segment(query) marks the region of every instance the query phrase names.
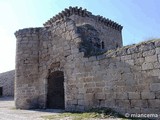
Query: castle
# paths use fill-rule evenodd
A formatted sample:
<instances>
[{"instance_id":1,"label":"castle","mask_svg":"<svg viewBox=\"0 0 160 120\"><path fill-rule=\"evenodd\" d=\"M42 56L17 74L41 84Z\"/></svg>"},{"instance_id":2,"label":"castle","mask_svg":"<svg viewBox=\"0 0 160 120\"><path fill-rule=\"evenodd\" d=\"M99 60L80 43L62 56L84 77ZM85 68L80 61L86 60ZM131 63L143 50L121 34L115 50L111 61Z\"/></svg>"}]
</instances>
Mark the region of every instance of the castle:
<instances>
[{"instance_id":1,"label":"castle","mask_svg":"<svg viewBox=\"0 0 160 120\"><path fill-rule=\"evenodd\" d=\"M101 16L94 15L85 9L74 7L70 7L66 9L46 22L43 27L37 28L28 28L19 30L14 33L17 39L16 59L15 80L15 100L16 108L26 109L39 108L44 108L63 109L71 111L81 111L96 107L106 107L111 108L121 113L159 113L160 99L160 41L150 41L145 43L123 47L122 44L122 26L112 21Z\"/></svg>"}]
</instances>

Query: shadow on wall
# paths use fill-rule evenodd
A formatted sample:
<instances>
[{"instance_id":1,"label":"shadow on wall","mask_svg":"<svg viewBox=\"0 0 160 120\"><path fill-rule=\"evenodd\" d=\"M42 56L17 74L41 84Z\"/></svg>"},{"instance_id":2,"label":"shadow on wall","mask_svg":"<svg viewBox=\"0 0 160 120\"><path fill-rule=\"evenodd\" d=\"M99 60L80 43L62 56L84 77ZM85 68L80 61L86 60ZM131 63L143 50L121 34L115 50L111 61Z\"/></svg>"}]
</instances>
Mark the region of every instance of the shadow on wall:
<instances>
[{"instance_id":1,"label":"shadow on wall","mask_svg":"<svg viewBox=\"0 0 160 120\"><path fill-rule=\"evenodd\" d=\"M98 31L92 26L88 24L87 24L77 27L78 31L78 33L82 34L81 35L82 41L80 45L79 51L82 52L84 52L84 55L87 56L93 56L97 54L100 54L101 53L103 49L102 50L101 40L100 40Z\"/></svg>"}]
</instances>

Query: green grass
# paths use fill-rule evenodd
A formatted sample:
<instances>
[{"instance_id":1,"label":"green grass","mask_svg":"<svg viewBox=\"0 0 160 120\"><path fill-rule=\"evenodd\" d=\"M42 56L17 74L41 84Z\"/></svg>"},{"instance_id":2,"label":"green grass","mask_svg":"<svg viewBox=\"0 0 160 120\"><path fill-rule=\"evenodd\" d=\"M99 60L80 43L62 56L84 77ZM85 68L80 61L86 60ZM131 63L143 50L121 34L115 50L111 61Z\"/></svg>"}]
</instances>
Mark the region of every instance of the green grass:
<instances>
[{"instance_id":1,"label":"green grass","mask_svg":"<svg viewBox=\"0 0 160 120\"><path fill-rule=\"evenodd\" d=\"M13 108L9 108L12 110L17 110L16 107L11 107Z\"/></svg>"}]
</instances>

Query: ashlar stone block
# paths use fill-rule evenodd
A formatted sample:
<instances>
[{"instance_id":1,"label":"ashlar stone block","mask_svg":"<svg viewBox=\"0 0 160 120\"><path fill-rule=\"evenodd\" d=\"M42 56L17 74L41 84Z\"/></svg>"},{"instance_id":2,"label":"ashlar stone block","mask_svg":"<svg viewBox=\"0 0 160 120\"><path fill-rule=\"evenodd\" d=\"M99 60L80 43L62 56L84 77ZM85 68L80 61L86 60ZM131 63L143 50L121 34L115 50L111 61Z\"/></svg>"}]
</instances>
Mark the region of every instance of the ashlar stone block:
<instances>
[{"instance_id":1,"label":"ashlar stone block","mask_svg":"<svg viewBox=\"0 0 160 120\"><path fill-rule=\"evenodd\" d=\"M141 92L141 95L142 99L155 99L155 93L153 92Z\"/></svg>"},{"instance_id":2,"label":"ashlar stone block","mask_svg":"<svg viewBox=\"0 0 160 120\"><path fill-rule=\"evenodd\" d=\"M129 99L140 99L140 93L138 92L129 92L128 95L129 95Z\"/></svg>"},{"instance_id":3,"label":"ashlar stone block","mask_svg":"<svg viewBox=\"0 0 160 120\"><path fill-rule=\"evenodd\" d=\"M116 98L117 99L128 99L128 95L127 92L120 92L118 93L117 91Z\"/></svg>"},{"instance_id":4,"label":"ashlar stone block","mask_svg":"<svg viewBox=\"0 0 160 120\"><path fill-rule=\"evenodd\" d=\"M159 47L157 48L156 49L156 54L160 54L160 47Z\"/></svg>"},{"instance_id":5,"label":"ashlar stone block","mask_svg":"<svg viewBox=\"0 0 160 120\"><path fill-rule=\"evenodd\" d=\"M105 94L103 93L97 93L95 96L96 99L101 99L101 100L105 99Z\"/></svg>"},{"instance_id":6,"label":"ashlar stone block","mask_svg":"<svg viewBox=\"0 0 160 120\"><path fill-rule=\"evenodd\" d=\"M150 86L150 90L154 92L160 91L160 83L151 83Z\"/></svg>"},{"instance_id":7,"label":"ashlar stone block","mask_svg":"<svg viewBox=\"0 0 160 120\"><path fill-rule=\"evenodd\" d=\"M157 62L158 58L157 60L157 55L154 55L150 56L146 56L145 59L146 62Z\"/></svg>"},{"instance_id":8,"label":"ashlar stone block","mask_svg":"<svg viewBox=\"0 0 160 120\"><path fill-rule=\"evenodd\" d=\"M143 57L150 56L154 55L155 53L155 49L151 50L143 52Z\"/></svg>"},{"instance_id":9,"label":"ashlar stone block","mask_svg":"<svg viewBox=\"0 0 160 120\"><path fill-rule=\"evenodd\" d=\"M159 108L160 104L160 99L156 99L154 100L148 100L149 104L149 108Z\"/></svg>"},{"instance_id":10,"label":"ashlar stone block","mask_svg":"<svg viewBox=\"0 0 160 120\"><path fill-rule=\"evenodd\" d=\"M130 60L131 59L131 55L127 55L125 56L121 56L121 60L123 61L126 60Z\"/></svg>"},{"instance_id":11,"label":"ashlar stone block","mask_svg":"<svg viewBox=\"0 0 160 120\"><path fill-rule=\"evenodd\" d=\"M131 107L134 108L148 108L148 105L147 100L131 100Z\"/></svg>"},{"instance_id":12,"label":"ashlar stone block","mask_svg":"<svg viewBox=\"0 0 160 120\"><path fill-rule=\"evenodd\" d=\"M146 70L153 69L153 64L148 62L144 62L142 65L142 70Z\"/></svg>"}]
</instances>

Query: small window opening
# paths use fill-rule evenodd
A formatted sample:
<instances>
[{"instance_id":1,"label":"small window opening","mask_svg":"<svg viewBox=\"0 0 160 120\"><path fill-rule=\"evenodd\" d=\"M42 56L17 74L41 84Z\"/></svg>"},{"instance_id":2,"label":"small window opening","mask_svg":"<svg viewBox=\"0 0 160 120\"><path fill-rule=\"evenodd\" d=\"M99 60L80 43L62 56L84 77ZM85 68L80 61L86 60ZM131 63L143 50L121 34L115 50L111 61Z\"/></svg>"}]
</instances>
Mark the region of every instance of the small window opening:
<instances>
[{"instance_id":1,"label":"small window opening","mask_svg":"<svg viewBox=\"0 0 160 120\"><path fill-rule=\"evenodd\" d=\"M1 86L0 89L0 98L3 94L3 90Z\"/></svg>"},{"instance_id":2,"label":"small window opening","mask_svg":"<svg viewBox=\"0 0 160 120\"><path fill-rule=\"evenodd\" d=\"M102 49L104 49L104 42L100 43L102 44Z\"/></svg>"}]
</instances>

